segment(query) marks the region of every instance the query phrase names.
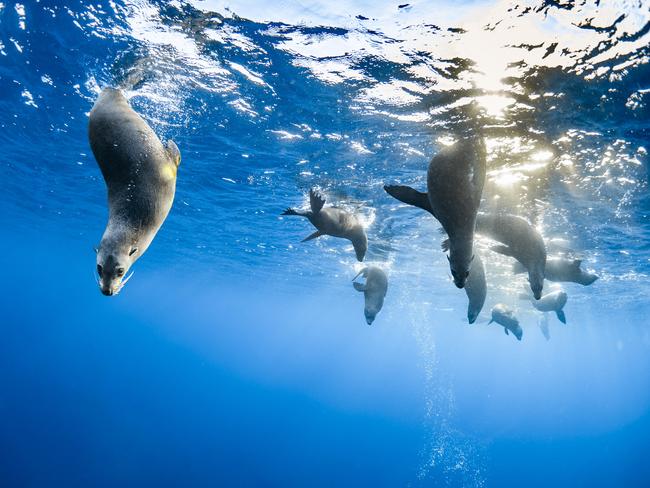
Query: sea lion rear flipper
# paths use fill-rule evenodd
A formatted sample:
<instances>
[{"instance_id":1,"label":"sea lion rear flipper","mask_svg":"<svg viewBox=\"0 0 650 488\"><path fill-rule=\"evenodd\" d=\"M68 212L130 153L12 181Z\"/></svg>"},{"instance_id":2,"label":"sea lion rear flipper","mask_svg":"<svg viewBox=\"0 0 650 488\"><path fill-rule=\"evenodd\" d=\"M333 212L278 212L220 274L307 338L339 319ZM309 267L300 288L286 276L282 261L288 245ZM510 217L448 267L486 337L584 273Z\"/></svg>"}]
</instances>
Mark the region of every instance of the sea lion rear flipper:
<instances>
[{"instance_id":1,"label":"sea lion rear flipper","mask_svg":"<svg viewBox=\"0 0 650 488\"><path fill-rule=\"evenodd\" d=\"M563 310L559 310L555 312L559 320L564 324L566 324L566 318L565 314Z\"/></svg>"},{"instance_id":2,"label":"sea lion rear flipper","mask_svg":"<svg viewBox=\"0 0 650 488\"><path fill-rule=\"evenodd\" d=\"M353 285L356 290L362 292L366 290L366 286L363 284L356 282L354 282Z\"/></svg>"},{"instance_id":3,"label":"sea lion rear flipper","mask_svg":"<svg viewBox=\"0 0 650 488\"><path fill-rule=\"evenodd\" d=\"M509 246L503 245L497 245L490 247L491 250L498 253L508 256L512 257L513 255L512 251Z\"/></svg>"},{"instance_id":4,"label":"sea lion rear flipper","mask_svg":"<svg viewBox=\"0 0 650 488\"><path fill-rule=\"evenodd\" d=\"M309 192L310 199L310 203L311 209L313 214L317 214L321 210L325 203L325 199L320 196L314 189L310 189L310 194Z\"/></svg>"},{"instance_id":5,"label":"sea lion rear flipper","mask_svg":"<svg viewBox=\"0 0 650 488\"><path fill-rule=\"evenodd\" d=\"M286 208L281 214L281 215L286 216L300 216L307 217L307 213L305 212L296 210L292 208Z\"/></svg>"},{"instance_id":6,"label":"sea lion rear flipper","mask_svg":"<svg viewBox=\"0 0 650 488\"><path fill-rule=\"evenodd\" d=\"M167 140L165 148L167 153L174 164L178 167L181 161L181 154L179 149L172 139Z\"/></svg>"},{"instance_id":7,"label":"sea lion rear flipper","mask_svg":"<svg viewBox=\"0 0 650 488\"><path fill-rule=\"evenodd\" d=\"M394 185L385 185L384 190L391 196L404 203L418 207L432 214L433 216L433 210L429 201L427 193L420 192L408 186Z\"/></svg>"},{"instance_id":8,"label":"sea lion rear flipper","mask_svg":"<svg viewBox=\"0 0 650 488\"><path fill-rule=\"evenodd\" d=\"M301 241L301 242L305 242L319 237L324 234L319 230L316 231Z\"/></svg>"}]
</instances>

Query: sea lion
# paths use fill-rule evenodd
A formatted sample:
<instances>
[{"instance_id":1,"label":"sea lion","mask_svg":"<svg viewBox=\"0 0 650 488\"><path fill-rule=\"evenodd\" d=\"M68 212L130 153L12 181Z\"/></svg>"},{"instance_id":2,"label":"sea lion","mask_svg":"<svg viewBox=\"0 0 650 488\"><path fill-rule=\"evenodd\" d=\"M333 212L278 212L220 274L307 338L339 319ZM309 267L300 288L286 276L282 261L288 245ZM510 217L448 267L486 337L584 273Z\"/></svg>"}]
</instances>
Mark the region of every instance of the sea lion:
<instances>
[{"instance_id":1,"label":"sea lion","mask_svg":"<svg viewBox=\"0 0 650 488\"><path fill-rule=\"evenodd\" d=\"M467 315L469 323L473 324L476 320L483 307L486 297L487 289L484 266L482 261L478 253L474 253L474 258L470 267L470 272L464 287L466 293L469 301Z\"/></svg>"},{"instance_id":2,"label":"sea lion","mask_svg":"<svg viewBox=\"0 0 650 488\"><path fill-rule=\"evenodd\" d=\"M488 325L494 322L503 326L505 334L509 336L509 331L513 333L518 340L521 341L523 335L523 331L518 320L515 316L513 311L503 304L499 303L493 307L491 313L492 317L488 324Z\"/></svg>"},{"instance_id":3,"label":"sea lion","mask_svg":"<svg viewBox=\"0 0 650 488\"><path fill-rule=\"evenodd\" d=\"M557 290L544 295L538 300L530 300L534 307L534 308L541 312L555 312L558 318L562 323L566 324L566 317L563 308L567 302L568 296L563 290Z\"/></svg>"},{"instance_id":4,"label":"sea lion","mask_svg":"<svg viewBox=\"0 0 650 488\"><path fill-rule=\"evenodd\" d=\"M311 211L302 211L291 208L287 208L281 215L294 215L306 217L316 227L317 231L305 238L302 242L308 241L324 235L348 239L352 242L356 255L358 261L363 261L368 245L367 235L363 226L355 215L336 207L331 207L323 208L325 201L314 189L309 189Z\"/></svg>"},{"instance_id":5,"label":"sea lion","mask_svg":"<svg viewBox=\"0 0 650 488\"><path fill-rule=\"evenodd\" d=\"M468 277L473 256L473 243L476 217L482 194L486 174L485 149L482 139L476 138L460 141L449 147L445 148L433 157L428 167L427 180L427 193L417 191L407 186L388 185L384 186L385 191L395 198L403 202L423 209L431 213L442 225L449 238L449 264L455 285L459 288L463 288Z\"/></svg>"},{"instance_id":6,"label":"sea lion","mask_svg":"<svg viewBox=\"0 0 650 488\"><path fill-rule=\"evenodd\" d=\"M572 282L587 286L595 282L598 278L597 274L582 270L581 267L582 259L570 259L562 257L547 258L545 266L545 279L554 282ZM520 262L516 261L513 266L513 270L515 274L525 273L527 270Z\"/></svg>"},{"instance_id":7,"label":"sea lion","mask_svg":"<svg viewBox=\"0 0 650 488\"><path fill-rule=\"evenodd\" d=\"M539 318L538 323L540 330L547 341L550 340L550 332L547 314L546 313L542 313Z\"/></svg>"},{"instance_id":8,"label":"sea lion","mask_svg":"<svg viewBox=\"0 0 650 488\"><path fill-rule=\"evenodd\" d=\"M368 266L360 271L353 279L353 281L362 274L366 279L365 285L354 281L353 285L356 290L364 293L365 301L364 314L368 325L372 324L376 316L382 308L385 296L387 292L388 282L387 277L383 270L375 266Z\"/></svg>"},{"instance_id":9,"label":"sea lion","mask_svg":"<svg viewBox=\"0 0 650 488\"><path fill-rule=\"evenodd\" d=\"M491 250L517 259L527 269L529 283L535 299L540 299L545 275L546 253L546 248L541 234L524 218L508 214L478 214L476 221L476 232L502 243L502 245L492 246Z\"/></svg>"},{"instance_id":10,"label":"sea lion","mask_svg":"<svg viewBox=\"0 0 650 488\"><path fill-rule=\"evenodd\" d=\"M106 184L108 193L109 219L97 251L96 260L99 286L103 294L109 296L119 292L131 276L124 278L132 265L147 249L170 211L174 199L177 171L181 157L176 144L170 140L164 146L148 124L133 110L120 90L112 88L104 88L98 97L90 113L88 131L90 145Z\"/></svg>"}]
</instances>

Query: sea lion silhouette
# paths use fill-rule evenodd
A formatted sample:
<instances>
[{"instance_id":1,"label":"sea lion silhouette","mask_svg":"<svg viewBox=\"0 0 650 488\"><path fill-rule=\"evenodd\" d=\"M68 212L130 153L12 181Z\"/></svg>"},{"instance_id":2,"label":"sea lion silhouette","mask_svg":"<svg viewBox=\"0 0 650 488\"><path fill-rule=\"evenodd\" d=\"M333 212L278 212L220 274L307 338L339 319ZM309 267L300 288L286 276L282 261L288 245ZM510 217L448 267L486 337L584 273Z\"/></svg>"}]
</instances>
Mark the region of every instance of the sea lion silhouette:
<instances>
[{"instance_id":1,"label":"sea lion silhouette","mask_svg":"<svg viewBox=\"0 0 650 488\"><path fill-rule=\"evenodd\" d=\"M330 207L324 208L325 199L320 196L314 189L310 189L310 211L302 211L291 208L288 208L280 215L297 216L307 217L317 230L302 241L305 242L319 237L325 235L347 239L352 242L356 255L358 261L363 261L368 245L367 235L363 226L355 215L336 207Z\"/></svg>"},{"instance_id":2,"label":"sea lion silhouette","mask_svg":"<svg viewBox=\"0 0 650 488\"><path fill-rule=\"evenodd\" d=\"M528 221L521 217L508 214L478 214L476 221L476 232L503 243L490 248L494 251L515 258L525 267L528 272L530 287L535 298L540 299L545 275L546 249L542 236Z\"/></svg>"},{"instance_id":3,"label":"sea lion silhouette","mask_svg":"<svg viewBox=\"0 0 650 488\"><path fill-rule=\"evenodd\" d=\"M598 278L597 274L582 270L581 267L582 259L570 259L562 257L553 257L547 258L545 266L545 279L549 281L558 282L572 282L587 286L595 282ZM527 272L526 268L520 262L516 261L513 266L513 273L518 274Z\"/></svg>"},{"instance_id":4,"label":"sea lion silhouette","mask_svg":"<svg viewBox=\"0 0 650 488\"><path fill-rule=\"evenodd\" d=\"M394 185L384 185L385 191L395 198L405 203L424 209L433 215L442 225L449 238L449 264L455 285L459 288L463 288L468 277L473 256L473 243L476 217L482 194L486 174L485 149L482 139L474 138L458 141L453 145L445 148L433 157L428 167L427 180L427 193L420 192L408 186Z\"/></svg>"},{"instance_id":5,"label":"sea lion silhouette","mask_svg":"<svg viewBox=\"0 0 650 488\"><path fill-rule=\"evenodd\" d=\"M503 326L505 334L508 335L510 330L513 334L520 342L523 335L523 331L518 320L515 316L513 311L504 304L500 303L493 307L491 313L492 317L488 324L495 322L498 324Z\"/></svg>"},{"instance_id":6,"label":"sea lion silhouette","mask_svg":"<svg viewBox=\"0 0 650 488\"><path fill-rule=\"evenodd\" d=\"M353 281L362 274L366 278L365 285L355 281L353 285L356 290L364 293L365 302L364 313L368 325L372 324L383 305L384 299L387 292L388 282L387 277L384 271L378 267L374 266L368 266L360 271L353 279Z\"/></svg>"}]
</instances>

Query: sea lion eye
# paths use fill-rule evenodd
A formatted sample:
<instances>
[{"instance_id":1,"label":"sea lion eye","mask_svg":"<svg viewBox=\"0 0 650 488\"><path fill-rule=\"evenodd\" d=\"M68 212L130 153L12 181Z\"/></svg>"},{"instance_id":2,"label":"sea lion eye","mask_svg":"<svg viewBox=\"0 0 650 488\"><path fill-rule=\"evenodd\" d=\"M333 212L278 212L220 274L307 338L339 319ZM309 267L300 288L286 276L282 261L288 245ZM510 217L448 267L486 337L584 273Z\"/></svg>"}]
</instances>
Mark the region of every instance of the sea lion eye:
<instances>
[{"instance_id":1,"label":"sea lion eye","mask_svg":"<svg viewBox=\"0 0 650 488\"><path fill-rule=\"evenodd\" d=\"M100 277L101 277L103 273L103 269L101 265L97 265L97 272Z\"/></svg>"},{"instance_id":2,"label":"sea lion eye","mask_svg":"<svg viewBox=\"0 0 650 488\"><path fill-rule=\"evenodd\" d=\"M120 267L121 268L117 268L116 273L118 277L119 277L123 276L125 272L124 268Z\"/></svg>"}]
</instances>

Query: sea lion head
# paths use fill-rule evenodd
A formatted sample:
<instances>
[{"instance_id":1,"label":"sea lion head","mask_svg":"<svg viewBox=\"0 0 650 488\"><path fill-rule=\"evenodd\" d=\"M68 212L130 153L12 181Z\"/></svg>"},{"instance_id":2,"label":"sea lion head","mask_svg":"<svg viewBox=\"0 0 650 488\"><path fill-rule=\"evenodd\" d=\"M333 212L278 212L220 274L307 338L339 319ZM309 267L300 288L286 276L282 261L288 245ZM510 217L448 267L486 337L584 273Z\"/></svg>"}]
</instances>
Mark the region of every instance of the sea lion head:
<instances>
[{"instance_id":1,"label":"sea lion head","mask_svg":"<svg viewBox=\"0 0 650 488\"><path fill-rule=\"evenodd\" d=\"M538 300L541 298L544 280L545 275L544 270L544 265L539 265L535 264L529 268L529 276L528 278L530 285L531 290L535 299Z\"/></svg>"},{"instance_id":2,"label":"sea lion head","mask_svg":"<svg viewBox=\"0 0 650 488\"><path fill-rule=\"evenodd\" d=\"M137 246L112 246L103 242L97 251L96 268L98 278L97 280L101 293L107 296L118 294L132 275L126 276L129 270L136 258L138 251Z\"/></svg>"},{"instance_id":3,"label":"sea lion head","mask_svg":"<svg viewBox=\"0 0 650 488\"><path fill-rule=\"evenodd\" d=\"M350 235L350 239L353 245L358 262L362 262L365 256L368 246L368 242L367 235L362 225L358 225L351 231Z\"/></svg>"},{"instance_id":4,"label":"sea lion head","mask_svg":"<svg viewBox=\"0 0 650 488\"><path fill-rule=\"evenodd\" d=\"M447 258L449 262L450 268L454 283L459 288L463 288L469 276L471 264L474 257L472 253L467 253L451 252Z\"/></svg>"},{"instance_id":5,"label":"sea lion head","mask_svg":"<svg viewBox=\"0 0 650 488\"><path fill-rule=\"evenodd\" d=\"M476 307L471 304L468 307L467 316L469 324L473 324L476 320L481 310L481 307Z\"/></svg>"},{"instance_id":6,"label":"sea lion head","mask_svg":"<svg viewBox=\"0 0 650 488\"><path fill-rule=\"evenodd\" d=\"M376 298L373 300L366 300L366 304L364 310L364 314L368 325L371 325L375 319L377 315L381 309L383 304L383 299Z\"/></svg>"},{"instance_id":7,"label":"sea lion head","mask_svg":"<svg viewBox=\"0 0 650 488\"><path fill-rule=\"evenodd\" d=\"M517 340L521 341L522 339L523 334L523 330L522 328L517 321L513 326L511 330L513 334L517 339Z\"/></svg>"}]
</instances>

